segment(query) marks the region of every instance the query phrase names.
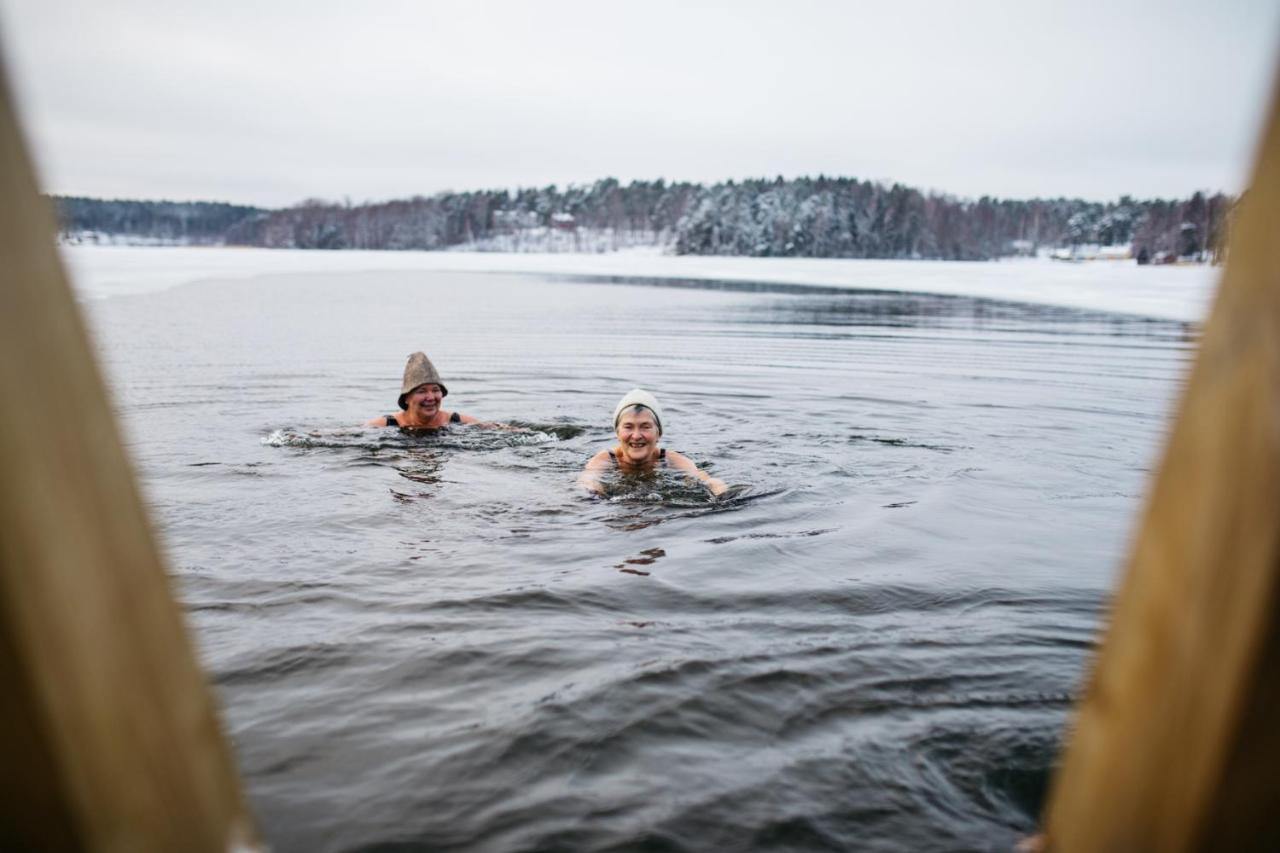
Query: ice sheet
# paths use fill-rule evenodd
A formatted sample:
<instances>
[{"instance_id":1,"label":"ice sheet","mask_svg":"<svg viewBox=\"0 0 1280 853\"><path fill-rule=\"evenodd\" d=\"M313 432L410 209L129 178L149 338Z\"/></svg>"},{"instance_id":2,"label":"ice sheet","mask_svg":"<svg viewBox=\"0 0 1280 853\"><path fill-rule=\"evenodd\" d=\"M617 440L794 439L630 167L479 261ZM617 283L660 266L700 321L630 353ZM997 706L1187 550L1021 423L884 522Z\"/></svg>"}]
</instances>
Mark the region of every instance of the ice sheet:
<instances>
[{"instance_id":1,"label":"ice sheet","mask_svg":"<svg viewBox=\"0 0 1280 853\"><path fill-rule=\"evenodd\" d=\"M79 295L88 299L165 289L194 281L235 279L290 273L315 273L399 270L536 273L759 282L969 296L1088 309L1186 321L1203 321L1222 268L1203 265L1175 266L1139 266L1131 261L1060 262L1043 259L1013 259L990 262L971 262L675 256L644 248L605 254L527 254L407 251L333 251L189 247L68 246L61 249Z\"/></svg>"}]
</instances>

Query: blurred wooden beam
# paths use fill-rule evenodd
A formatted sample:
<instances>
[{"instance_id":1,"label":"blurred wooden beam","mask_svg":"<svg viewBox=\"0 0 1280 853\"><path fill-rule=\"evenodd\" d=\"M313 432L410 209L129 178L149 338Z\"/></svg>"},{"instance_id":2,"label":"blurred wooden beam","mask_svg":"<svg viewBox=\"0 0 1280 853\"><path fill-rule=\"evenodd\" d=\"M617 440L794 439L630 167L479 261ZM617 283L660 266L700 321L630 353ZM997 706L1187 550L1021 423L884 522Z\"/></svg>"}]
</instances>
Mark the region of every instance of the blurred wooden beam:
<instances>
[{"instance_id":1,"label":"blurred wooden beam","mask_svg":"<svg viewBox=\"0 0 1280 853\"><path fill-rule=\"evenodd\" d=\"M1063 765L1053 787L1045 825L1049 850L1062 851L1280 850L1280 97L1273 101L1252 181L1233 221L1227 265L1113 611L1109 629L1076 718Z\"/></svg>"},{"instance_id":2,"label":"blurred wooden beam","mask_svg":"<svg viewBox=\"0 0 1280 853\"><path fill-rule=\"evenodd\" d=\"M0 73L0 421L0 815L0 850L221 851L252 846L252 831L230 755L147 522L89 341L54 247L54 220L37 190L6 83Z\"/></svg>"}]
</instances>

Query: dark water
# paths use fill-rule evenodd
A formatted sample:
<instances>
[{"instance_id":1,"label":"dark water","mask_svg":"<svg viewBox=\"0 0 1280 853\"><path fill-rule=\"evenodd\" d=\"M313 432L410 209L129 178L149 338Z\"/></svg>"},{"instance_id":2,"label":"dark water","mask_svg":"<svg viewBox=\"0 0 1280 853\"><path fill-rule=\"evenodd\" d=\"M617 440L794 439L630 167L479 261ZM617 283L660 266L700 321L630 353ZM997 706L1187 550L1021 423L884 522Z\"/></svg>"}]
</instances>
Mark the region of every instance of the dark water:
<instances>
[{"instance_id":1,"label":"dark water","mask_svg":"<svg viewBox=\"0 0 1280 853\"><path fill-rule=\"evenodd\" d=\"M1070 704L1075 696L1192 341L1183 325L953 298L748 288L665 287L501 276L379 273L363 276L284 276L91 302L90 313L148 495L264 833L276 850L1004 850L1033 827ZM733 497L715 502L681 482L650 482L606 500L583 497L572 482L585 459L609 443L612 405L634 384L654 390L666 408L666 443L735 486ZM449 384L448 408L526 428L419 435L354 426L393 409L404 356L425 348Z\"/></svg>"}]
</instances>

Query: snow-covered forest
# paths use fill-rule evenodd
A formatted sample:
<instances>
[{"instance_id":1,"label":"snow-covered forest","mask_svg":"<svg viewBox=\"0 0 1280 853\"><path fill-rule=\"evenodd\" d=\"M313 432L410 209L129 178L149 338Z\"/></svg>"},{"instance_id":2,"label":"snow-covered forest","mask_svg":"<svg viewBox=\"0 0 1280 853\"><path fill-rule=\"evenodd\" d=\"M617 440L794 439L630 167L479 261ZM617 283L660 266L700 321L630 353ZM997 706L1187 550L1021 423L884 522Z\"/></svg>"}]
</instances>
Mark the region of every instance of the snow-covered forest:
<instances>
[{"instance_id":1,"label":"snow-covered forest","mask_svg":"<svg viewBox=\"0 0 1280 853\"><path fill-rule=\"evenodd\" d=\"M233 244L281 248L603 252L636 246L657 246L678 254L768 257L889 258L981 260L1085 244L1131 246L1134 255L1204 257L1220 252L1232 198L1201 193L1179 200L1136 200L1125 196L1109 204L1072 199L1003 200L987 197L970 200L857 179L816 177L700 184L604 179L590 185L455 193L357 205L310 200L285 209L267 210L223 204L122 201L56 197L63 242L107 241Z\"/></svg>"},{"instance_id":2,"label":"snow-covered forest","mask_svg":"<svg viewBox=\"0 0 1280 853\"><path fill-rule=\"evenodd\" d=\"M121 200L103 200L75 197L53 196L61 228L59 238L65 243L94 242L117 242L133 244L178 245L220 245L226 243L228 231L239 222L266 212L258 208L221 203Z\"/></svg>"}]
</instances>

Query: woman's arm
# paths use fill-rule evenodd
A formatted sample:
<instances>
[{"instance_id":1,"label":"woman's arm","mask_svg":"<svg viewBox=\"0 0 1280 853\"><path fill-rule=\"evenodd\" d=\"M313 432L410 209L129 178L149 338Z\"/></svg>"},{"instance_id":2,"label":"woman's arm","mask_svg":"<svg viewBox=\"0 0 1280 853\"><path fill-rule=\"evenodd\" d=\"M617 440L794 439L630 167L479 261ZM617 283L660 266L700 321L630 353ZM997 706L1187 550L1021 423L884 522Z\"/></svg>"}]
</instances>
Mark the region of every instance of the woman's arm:
<instances>
[{"instance_id":1,"label":"woman's arm","mask_svg":"<svg viewBox=\"0 0 1280 853\"><path fill-rule=\"evenodd\" d=\"M667 450L667 456L668 464L672 467L690 474L702 482L714 496L718 496L724 493L728 487L724 482L702 471L687 457L675 451Z\"/></svg>"},{"instance_id":2,"label":"woman's arm","mask_svg":"<svg viewBox=\"0 0 1280 853\"><path fill-rule=\"evenodd\" d=\"M604 489L601 480L601 474L608 469L609 451L600 451L588 461L577 479L577 483L580 487L598 494L604 494Z\"/></svg>"},{"instance_id":3,"label":"woman's arm","mask_svg":"<svg viewBox=\"0 0 1280 853\"><path fill-rule=\"evenodd\" d=\"M466 414L458 413L459 423L476 425L481 428L488 429L494 429L513 432L527 432L529 428L498 422L487 422Z\"/></svg>"}]
</instances>

